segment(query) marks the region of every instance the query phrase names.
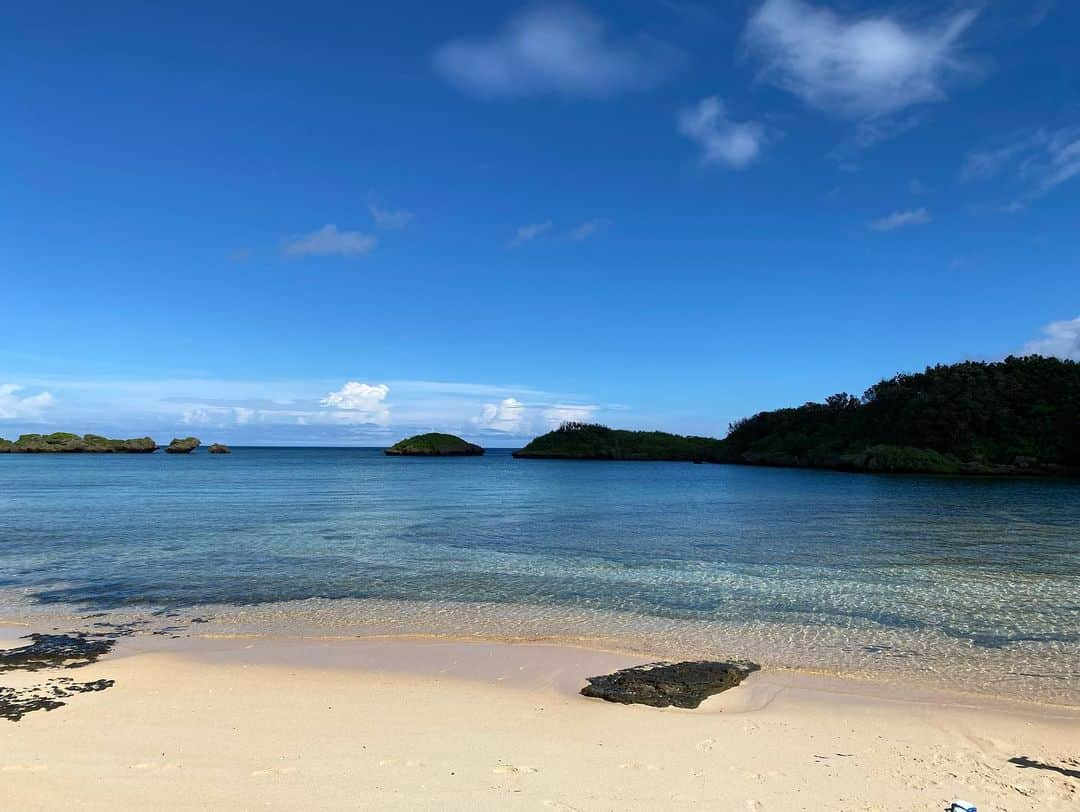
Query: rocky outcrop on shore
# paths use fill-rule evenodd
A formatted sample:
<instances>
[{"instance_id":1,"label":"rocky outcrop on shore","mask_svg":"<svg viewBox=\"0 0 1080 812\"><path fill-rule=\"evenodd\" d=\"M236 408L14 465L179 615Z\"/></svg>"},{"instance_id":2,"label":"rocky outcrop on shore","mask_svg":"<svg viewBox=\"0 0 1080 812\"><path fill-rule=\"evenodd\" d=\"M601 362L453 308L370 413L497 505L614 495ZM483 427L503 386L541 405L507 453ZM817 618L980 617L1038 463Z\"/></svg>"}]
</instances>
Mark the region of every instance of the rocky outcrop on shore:
<instances>
[{"instance_id":1,"label":"rocky outcrop on shore","mask_svg":"<svg viewBox=\"0 0 1080 812\"><path fill-rule=\"evenodd\" d=\"M173 438L170 443L165 449L166 454L188 454L201 445L200 439L193 437L182 438L184 439Z\"/></svg>"},{"instance_id":2,"label":"rocky outcrop on shore","mask_svg":"<svg viewBox=\"0 0 1080 812\"><path fill-rule=\"evenodd\" d=\"M701 661L688 661L676 663L654 663L621 670L608 675L587 678L589 684L580 691L582 695L622 704L641 704L657 707L697 708L706 698L739 685L750 674L759 670L759 666L752 663Z\"/></svg>"},{"instance_id":3,"label":"rocky outcrop on shore","mask_svg":"<svg viewBox=\"0 0 1080 812\"><path fill-rule=\"evenodd\" d=\"M484 454L484 449L478 445L466 441L454 435L435 433L428 433L411 437L401 441L383 452L388 456L422 456L426 457L441 456L478 456Z\"/></svg>"},{"instance_id":4,"label":"rocky outcrop on shore","mask_svg":"<svg viewBox=\"0 0 1080 812\"><path fill-rule=\"evenodd\" d=\"M153 453L158 447L156 442L148 437L128 439L112 439L92 434L79 435L66 432L56 432L47 435L37 434L23 434L14 442L0 438L0 453Z\"/></svg>"}]
</instances>

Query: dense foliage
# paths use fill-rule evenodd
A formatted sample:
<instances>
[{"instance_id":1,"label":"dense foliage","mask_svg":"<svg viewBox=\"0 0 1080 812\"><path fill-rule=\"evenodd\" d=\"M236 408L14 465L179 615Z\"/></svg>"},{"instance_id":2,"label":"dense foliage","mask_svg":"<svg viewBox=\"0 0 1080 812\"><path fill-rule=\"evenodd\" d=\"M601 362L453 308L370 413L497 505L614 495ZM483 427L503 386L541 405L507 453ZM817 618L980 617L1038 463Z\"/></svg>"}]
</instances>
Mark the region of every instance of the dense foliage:
<instances>
[{"instance_id":1,"label":"dense foliage","mask_svg":"<svg viewBox=\"0 0 1080 812\"><path fill-rule=\"evenodd\" d=\"M568 422L553 431L534 439L522 450L515 452L514 457L532 458L631 460L668 460L679 461L702 460L717 456L721 442L711 438L681 436L662 432L631 431L612 429L602 425Z\"/></svg>"},{"instance_id":2,"label":"dense foliage","mask_svg":"<svg viewBox=\"0 0 1080 812\"><path fill-rule=\"evenodd\" d=\"M1036 356L1007 358L997 363L971 362L936 366L916 374L902 374L874 385L860 399L842 392L818 403L757 414L733 424L723 444L719 461L882 470L994 472L1004 466L1045 470L1080 469L1080 363Z\"/></svg>"},{"instance_id":3,"label":"dense foliage","mask_svg":"<svg viewBox=\"0 0 1080 812\"><path fill-rule=\"evenodd\" d=\"M98 435L88 434L82 436L66 432L56 432L48 435L36 434L23 434L14 442L0 438L0 453L151 453L157 449L157 444L149 437L122 440L106 438Z\"/></svg>"},{"instance_id":4,"label":"dense foliage","mask_svg":"<svg viewBox=\"0 0 1080 812\"><path fill-rule=\"evenodd\" d=\"M385 450L385 454L391 456L472 456L481 455L485 452L482 447L468 442L459 437L450 434L428 433L408 438L397 443L390 448Z\"/></svg>"}]
</instances>

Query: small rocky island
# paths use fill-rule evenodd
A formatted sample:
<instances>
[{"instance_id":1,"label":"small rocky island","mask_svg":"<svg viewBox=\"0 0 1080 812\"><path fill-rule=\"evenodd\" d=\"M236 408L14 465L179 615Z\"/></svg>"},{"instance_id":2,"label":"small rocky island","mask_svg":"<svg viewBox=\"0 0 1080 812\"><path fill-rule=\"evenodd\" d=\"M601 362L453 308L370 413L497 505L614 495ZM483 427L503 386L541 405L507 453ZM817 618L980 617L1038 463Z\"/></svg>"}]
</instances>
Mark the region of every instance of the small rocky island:
<instances>
[{"instance_id":1,"label":"small rocky island","mask_svg":"<svg viewBox=\"0 0 1080 812\"><path fill-rule=\"evenodd\" d=\"M208 453L213 454L231 454L231 449L227 445L219 443L212 443L208 449Z\"/></svg>"},{"instance_id":2,"label":"small rocky island","mask_svg":"<svg viewBox=\"0 0 1080 812\"><path fill-rule=\"evenodd\" d=\"M186 454L190 453L201 444L200 439L193 437L188 437L181 439L175 437L165 449L166 454Z\"/></svg>"},{"instance_id":3,"label":"small rocky island","mask_svg":"<svg viewBox=\"0 0 1080 812\"><path fill-rule=\"evenodd\" d=\"M23 434L14 442L0 438L0 453L153 453L158 447L156 442L148 437L128 439L112 439L92 434L79 435L66 432L57 432L46 435L38 434Z\"/></svg>"},{"instance_id":4,"label":"small rocky island","mask_svg":"<svg viewBox=\"0 0 1080 812\"><path fill-rule=\"evenodd\" d=\"M436 433L428 433L410 437L399 442L384 451L387 456L421 456L425 457L448 456L479 456L484 454L484 449L478 445L470 443L455 435Z\"/></svg>"},{"instance_id":5,"label":"small rocky island","mask_svg":"<svg viewBox=\"0 0 1080 812\"><path fill-rule=\"evenodd\" d=\"M553 459L654 461L699 461L715 458L722 441L712 438L676 435L657 431L635 431L612 429L602 425L572 422L567 422L555 430L532 440L527 446L513 454L514 458Z\"/></svg>"}]
</instances>

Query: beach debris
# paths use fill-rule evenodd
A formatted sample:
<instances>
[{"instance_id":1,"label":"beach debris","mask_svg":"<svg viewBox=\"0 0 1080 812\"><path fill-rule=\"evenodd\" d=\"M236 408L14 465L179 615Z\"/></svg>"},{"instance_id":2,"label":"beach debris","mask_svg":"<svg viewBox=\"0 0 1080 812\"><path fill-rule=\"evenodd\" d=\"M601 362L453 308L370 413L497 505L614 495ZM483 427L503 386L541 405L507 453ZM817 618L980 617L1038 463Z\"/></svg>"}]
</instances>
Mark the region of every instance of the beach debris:
<instances>
[{"instance_id":1,"label":"beach debris","mask_svg":"<svg viewBox=\"0 0 1080 812\"><path fill-rule=\"evenodd\" d=\"M28 713L40 710L50 711L65 705L63 700L77 694L102 691L115 685L114 680L102 679L83 683L79 683L68 677L59 677L41 684L20 688L0 687L0 717L17 723Z\"/></svg>"},{"instance_id":2,"label":"beach debris","mask_svg":"<svg viewBox=\"0 0 1080 812\"><path fill-rule=\"evenodd\" d=\"M976 805L968 801L958 800L954 800L949 808L948 812L977 812Z\"/></svg>"},{"instance_id":3,"label":"beach debris","mask_svg":"<svg viewBox=\"0 0 1080 812\"><path fill-rule=\"evenodd\" d=\"M82 633L68 634L47 634L33 633L22 638L32 642L23 646L0 651L0 673L13 670L36 671L51 668L74 668L89 665L108 652L114 644L114 640L100 637L92 637Z\"/></svg>"},{"instance_id":4,"label":"beach debris","mask_svg":"<svg viewBox=\"0 0 1080 812\"><path fill-rule=\"evenodd\" d=\"M686 661L676 663L662 662L652 663L625 669L606 675L587 678L590 683L581 690L582 695L623 704L641 704L657 707L697 708L704 699L739 685L750 674L761 669L758 665L749 662Z\"/></svg>"}]
</instances>

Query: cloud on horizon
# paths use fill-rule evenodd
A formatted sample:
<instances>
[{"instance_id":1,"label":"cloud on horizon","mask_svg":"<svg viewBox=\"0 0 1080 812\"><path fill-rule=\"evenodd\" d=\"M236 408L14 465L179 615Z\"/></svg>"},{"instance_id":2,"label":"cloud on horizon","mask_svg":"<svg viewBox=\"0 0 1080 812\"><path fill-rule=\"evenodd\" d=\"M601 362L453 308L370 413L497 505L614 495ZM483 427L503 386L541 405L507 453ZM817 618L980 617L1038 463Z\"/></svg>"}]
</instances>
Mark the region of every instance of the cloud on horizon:
<instances>
[{"instance_id":1,"label":"cloud on horizon","mask_svg":"<svg viewBox=\"0 0 1080 812\"><path fill-rule=\"evenodd\" d=\"M296 238L285 243L283 250L287 256L301 257L306 256L335 256L352 257L366 255L377 246L377 238L357 231L339 231L335 224L327 224L322 228L307 235Z\"/></svg>"},{"instance_id":2,"label":"cloud on horizon","mask_svg":"<svg viewBox=\"0 0 1080 812\"><path fill-rule=\"evenodd\" d=\"M734 169L744 169L757 159L769 136L765 126L754 121L735 122L728 119L724 104L719 97L713 96L703 99L694 106L682 109L678 116L678 128L680 133L698 143L702 150L702 163L706 165L721 165Z\"/></svg>"},{"instance_id":3,"label":"cloud on horizon","mask_svg":"<svg viewBox=\"0 0 1080 812\"><path fill-rule=\"evenodd\" d=\"M355 381L349 381L337 391L330 392L320 401L320 405L336 411L335 419L341 422L358 422L380 424L387 424L390 419L390 411L385 402L390 390L386 384L371 385Z\"/></svg>"},{"instance_id":4,"label":"cloud on horizon","mask_svg":"<svg viewBox=\"0 0 1080 812\"><path fill-rule=\"evenodd\" d=\"M1023 348L1023 354L1035 354L1067 360L1080 361L1080 316L1075 319L1053 322L1043 328L1043 337L1029 342Z\"/></svg>"},{"instance_id":5,"label":"cloud on horizon","mask_svg":"<svg viewBox=\"0 0 1080 812\"><path fill-rule=\"evenodd\" d=\"M508 397L497 403L484 404L481 414L471 420L480 430L511 435L526 435L537 434L552 430L567 421L586 421L591 419L599 407L591 404L527 404L513 397Z\"/></svg>"},{"instance_id":6,"label":"cloud on horizon","mask_svg":"<svg viewBox=\"0 0 1080 812\"><path fill-rule=\"evenodd\" d=\"M681 53L671 45L645 36L619 36L611 32L606 22L585 9L570 3L550 3L533 7L509 19L501 29L491 36L461 38L444 44L435 51L433 61L436 72L459 91L484 100L512 100L531 96L550 95L571 99L603 99L627 92L646 90L660 83L682 60Z\"/></svg>"},{"instance_id":7,"label":"cloud on horizon","mask_svg":"<svg viewBox=\"0 0 1080 812\"><path fill-rule=\"evenodd\" d=\"M252 381L204 379L82 380L25 378L23 385L0 384L0 436L11 437L26 431L67 431L100 433L110 436L151 436L160 441L189 434L236 444L331 445L381 445L399 437L429 431L445 431L477 439L496 437L512 446L567 419L579 419L593 414L600 407L580 404L578 396L515 385L403 380L375 384L353 379L337 383L315 380Z\"/></svg>"},{"instance_id":8,"label":"cloud on horizon","mask_svg":"<svg viewBox=\"0 0 1080 812\"><path fill-rule=\"evenodd\" d=\"M25 391L25 387L15 384L0 384L0 420L21 420L35 422L41 419L44 410L54 405L55 399L49 391L43 391L34 395L22 396L18 393Z\"/></svg>"},{"instance_id":9,"label":"cloud on horizon","mask_svg":"<svg viewBox=\"0 0 1080 812\"><path fill-rule=\"evenodd\" d=\"M904 23L892 15L880 13L846 16L801 0L765 0L749 18L743 39L745 51L760 64L760 79L796 96L812 107L837 115L857 119L890 115L916 105L944 100L947 87L960 78L978 75L974 62L963 53L961 39L978 15L976 10L959 11L929 23Z\"/></svg>"}]
</instances>

